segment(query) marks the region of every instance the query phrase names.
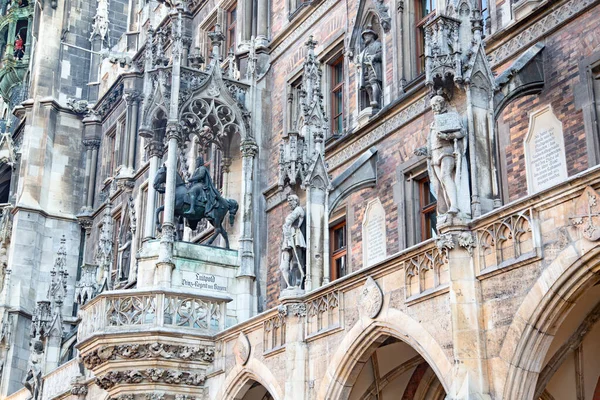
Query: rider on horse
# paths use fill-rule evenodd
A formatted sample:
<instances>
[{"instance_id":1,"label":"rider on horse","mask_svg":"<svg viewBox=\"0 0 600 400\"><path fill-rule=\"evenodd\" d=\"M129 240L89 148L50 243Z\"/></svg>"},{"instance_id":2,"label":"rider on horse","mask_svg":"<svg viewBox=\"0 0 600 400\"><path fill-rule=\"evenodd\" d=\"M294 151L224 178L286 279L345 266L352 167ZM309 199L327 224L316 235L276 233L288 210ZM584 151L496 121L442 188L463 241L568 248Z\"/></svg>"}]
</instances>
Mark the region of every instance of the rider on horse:
<instances>
[{"instance_id":1,"label":"rider on horse","mask_svg":"<svg viewBox=\"0 0 600 400\"><path fill-rule=\"evenodd\" d=\"M195 211L195 207L197 203L204 206L204 215L208 216L214 208L218 206L221 195L214 185L210 176L209 170L204 165L204 160L202 156L199 156L196 161L196 168L192 177L188 180L192 185L189 191L190 201L190 208L182 215L187 216L194 215Z\"/></svg>"}]
</instances>

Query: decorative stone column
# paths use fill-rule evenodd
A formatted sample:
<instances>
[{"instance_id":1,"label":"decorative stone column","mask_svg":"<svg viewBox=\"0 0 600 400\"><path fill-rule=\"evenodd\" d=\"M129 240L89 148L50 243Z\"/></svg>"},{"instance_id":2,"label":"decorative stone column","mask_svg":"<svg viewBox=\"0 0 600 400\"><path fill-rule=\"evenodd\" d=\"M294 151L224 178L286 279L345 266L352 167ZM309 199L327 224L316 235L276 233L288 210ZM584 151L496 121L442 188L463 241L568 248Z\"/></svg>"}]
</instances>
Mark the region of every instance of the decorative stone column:
<instances>
[{"instance_id":1,"label":"decorative stone column","mask_svg":"<svg viewBox=\"0 0 600 400\"><path fill-rule=\"evenodd\" d=\"M241 224L241 236L239 240L240 246L239 245L240 268L237 278L239 282L237 313L241 322L253 316L254 304L254 299L252 295L252 288L255 277L254 268L253 233L253 191L254 181L253 177L254 169L254 160L259 148L253 140L244 140L241 145L243 182L241 200L241 215L242 219Z\"/></svg>"},{"instance_id":2,"label":"decorative stone column","mask_svg":"<svg viewBox=\"0 0 600 400\"><path fill-rule=\"evenodd\" d=\"M252 224L253 220L253 189L254 179L253 175L254 169L254 160L259 148L253 140L246 140L241 143L243 184L242 189L242 202L241 206L242 218L242 222L240 244L240 260L241 262L240 275L255 276L254 271L253 234Z\"/></svg>"},{"instance_id":3,"label":"decorative stone column","mask_svg":"<svg viewBox=\"0 0 600 400\"><path fill-rule=\"evenodd\" d=\"M178 149L181 138L181 128L176 121L169 121L166 130L166 136L168 140L168 145L167 172L165 188L163 220L159 254L156 273L154 281L155 285L160 286L170 286L171 278L171 272L175 266L172 259L173 253L173 243L175 239L175 227L174 214L176 181L178 153Z\"/></svg>"},{"instance_id":4,"label":"decorative stone column","mask_svg":"<svg viewBox=\"0 0 600 400\"><path fill-rule=\"evenodd\" d=\"M269 44L268 34L269 16L269 7L268 0L258 0L257 13L257 28L256 49L266 49Z\"/></svg>"},{"instance_id":5,"label":"decorative stone column","mask_svg":"<svg viewBox=\"0 0 600 400\"><path fill-rule=\"evenodd\" d=\"M124 93L123 97L126 103L126 136L124 154L126 158L123 160L129 172L132 174L135 168L135 161L136 147L138 123L139 104L141 99L141 93L134 90Z\"/></svg>"},{"instance_id":6,"label":"decorative stone column","mask_svg":"<svg viewBox=\"0 0 600 400\"><path fill-rule=\"evenodd\" d=\"M93 208L96 180L96 173L98 157L98 151L100 144L100 139L84 139L83 142L86 148L86 175L85 179L86 187L86 196L85 207L86 211L91 211Z\"/></svg>"},{"instance_id":7,"label":"decorative stone column","mask_svg":"<svg viewBox=\"0 0 600 400\"><path fill-rule=\"evenodd\" d=\"M155 216L157 193L154 187L153 182L159 167L159 165L164 153L164 149L162 143L156 140L150 140L146 147L150 158L149 173L149 181L147 193L145 224L143 228L143 240L145 241L154 237L155 233Z\"/></svg>"},{"instance_id":8,"label":"decorative stone column","mask_svg":"<svg viewBox=\"0 0 600 400\"><path fill-rule=\"evenodd\" d=\"M469 230L458 228L452 228L439 236L437 245L445 254L449 269L450 279L450 300L454 359L452 385L447 398L452 400L489 399L489 384L487 360L483 327L483 319L482 298L480 282L476 276L473 254L475 243L474 235Z\"/></svg>"}]
</instances>

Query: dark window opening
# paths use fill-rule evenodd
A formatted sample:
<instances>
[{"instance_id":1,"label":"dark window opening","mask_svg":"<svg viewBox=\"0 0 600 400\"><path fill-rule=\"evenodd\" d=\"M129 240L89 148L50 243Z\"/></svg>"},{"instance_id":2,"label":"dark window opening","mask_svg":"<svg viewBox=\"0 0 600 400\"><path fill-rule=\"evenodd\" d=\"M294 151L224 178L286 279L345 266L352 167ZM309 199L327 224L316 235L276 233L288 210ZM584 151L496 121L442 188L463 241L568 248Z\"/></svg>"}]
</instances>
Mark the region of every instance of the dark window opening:
<instances>
[{"instance_id":1,"label":"dark window opening","mask_svg":"<svg viewBox=\"0 0 600 400\"><path fill-rule=\"evenodd\" d=\"M0 203L8 203L9 201L12 172L12 168L7 164L3 164L0 168Z\"/></svg>"}]
</instances>

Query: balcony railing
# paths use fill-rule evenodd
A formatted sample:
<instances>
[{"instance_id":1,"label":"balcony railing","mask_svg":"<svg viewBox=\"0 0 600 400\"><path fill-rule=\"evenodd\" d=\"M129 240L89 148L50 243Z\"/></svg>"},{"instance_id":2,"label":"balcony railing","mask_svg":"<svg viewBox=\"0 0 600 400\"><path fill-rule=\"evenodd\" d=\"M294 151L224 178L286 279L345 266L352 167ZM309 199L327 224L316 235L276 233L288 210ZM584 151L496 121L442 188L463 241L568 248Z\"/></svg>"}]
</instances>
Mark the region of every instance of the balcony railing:
<instances>
[{"instance_id":1,"label":"balcony railing","mask_svg":"<svg viewBox=\"0 0 600 400\"><path fill-rule=\"evenodd\" d=\"M213 334L225 328L225 303L231 299L224 297L214 297L202 296L186 293L162 290L122 290L107 292L99 295L83 307L81 311L82 320L78 329L78 342L80 343L96 335L108 333L135 331L144 331L152 329L170 328L197 334Z\"/></svg>"}]
</instances>

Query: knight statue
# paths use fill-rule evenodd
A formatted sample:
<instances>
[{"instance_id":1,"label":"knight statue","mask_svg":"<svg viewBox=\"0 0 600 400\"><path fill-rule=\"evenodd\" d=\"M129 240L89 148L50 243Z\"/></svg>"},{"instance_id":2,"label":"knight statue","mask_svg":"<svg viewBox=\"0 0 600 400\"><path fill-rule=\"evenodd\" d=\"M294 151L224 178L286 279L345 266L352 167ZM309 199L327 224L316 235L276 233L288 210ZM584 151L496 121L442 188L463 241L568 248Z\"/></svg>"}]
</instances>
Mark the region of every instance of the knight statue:
<instances>
[{"instance_id":1,"label":"knight statue","mask_svg":"<svg viewBox=\"0 0 600 400\"><path fill-rule=\"evenodd\" d=\"M470 216L470 206L467 162L466 158L467 142L466 133L461 115L454 111L448 111L445 98L440 95L435 95L430 102L434 116L434 120L431 124L428 139L427 147L418 149L414 152L418 155L426 155L428 160L428 170L434 196L437 198L438 225L452 222L452 219L457 217L463 221Z\"/></svg>"},{"instance_id":2,"label":"knight statue","mask_svg":"<svg viewBox=\"0 0 600 400\"><path fill-rule=\"evenodd\" d=\"M360 70L360 89L367 92L369 100L369 106L375 109L381 109L382 66L382 44L378 39L378 35L370 25L361 33L364 43L364 47L359 56Z\"/></svg>"},{"instance_id":3,"label":"knight statue","mask_svg":"<svg viewBox=\"0 0 600 400\"><path fill-rule=\"evenodd\" d=\"M305 274L304 267L306 247L306 243L302 231L302 227L305 216L305 211L300 205L299 199L297 195L289 195L287 199L290 207L291 211L287 216L283 225L283 240L281 250L281 256L280 269L283 279L286 284L288 289L294 287L301 287ZM300 274L299 278L293 274L294 270L294 265Z\"/></svg>"}]
</instances>

